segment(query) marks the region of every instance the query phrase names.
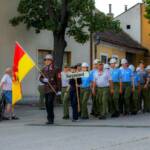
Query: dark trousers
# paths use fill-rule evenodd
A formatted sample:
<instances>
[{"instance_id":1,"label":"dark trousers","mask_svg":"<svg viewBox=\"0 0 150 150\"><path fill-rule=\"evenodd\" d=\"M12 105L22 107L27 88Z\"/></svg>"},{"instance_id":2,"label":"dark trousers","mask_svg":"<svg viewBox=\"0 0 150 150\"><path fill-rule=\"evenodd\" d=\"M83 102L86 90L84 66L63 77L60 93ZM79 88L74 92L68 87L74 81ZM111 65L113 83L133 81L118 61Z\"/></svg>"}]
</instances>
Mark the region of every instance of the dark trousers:
<instances>
[{"instance_id":1,"label":"dark trousers","mask_svg":"<svg viewBox=\"0 0 150 150\"><path fill-rule=\"evenodd\" d=\"M55 121L54 120L54 102L55 94L53 93L48 93L46 94L45 95L45 102L47 114L47 120L51 122Z\"/></svg>"},{"instance_id":2,"label":"dark trousers","mask_svg":"<svg viewBox=\"0 0 150 150\"><path fill-rule=\"evenodd\" d=\"M73 120L77 120L78 118L78 109L77 96L75 91L70 91L71 104L72 108L72 116Z\"/></svg>"},{"instance_id":3,"label":"dark trousers","mask_svg":"<svg viewBox=\"0 0 150 150\"><path fill-rule=\"evenodd\" d=\"M124 98L122 94L120 94L119 97L119 113L123 114L123 108L124 102Z\"/></svg>"}]
</instances>

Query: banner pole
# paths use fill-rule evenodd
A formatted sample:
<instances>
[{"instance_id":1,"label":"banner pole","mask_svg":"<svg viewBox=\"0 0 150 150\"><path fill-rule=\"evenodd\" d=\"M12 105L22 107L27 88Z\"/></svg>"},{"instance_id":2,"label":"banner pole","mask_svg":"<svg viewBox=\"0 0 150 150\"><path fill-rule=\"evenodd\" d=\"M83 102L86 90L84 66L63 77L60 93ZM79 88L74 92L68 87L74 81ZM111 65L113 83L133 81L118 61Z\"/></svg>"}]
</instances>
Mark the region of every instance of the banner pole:
<instances>
[{"instance_id":1,"label":"banner pole","mask_svg":"<svg viewBox=\"0 0 150 150\"><path fill-rule=\"evenodd\" d=\"M79 96L78 87L77 78L75 78L76 90L77 97L78 107L78 112L80 112L80 101Z\"/></svg>"}]
</instances>

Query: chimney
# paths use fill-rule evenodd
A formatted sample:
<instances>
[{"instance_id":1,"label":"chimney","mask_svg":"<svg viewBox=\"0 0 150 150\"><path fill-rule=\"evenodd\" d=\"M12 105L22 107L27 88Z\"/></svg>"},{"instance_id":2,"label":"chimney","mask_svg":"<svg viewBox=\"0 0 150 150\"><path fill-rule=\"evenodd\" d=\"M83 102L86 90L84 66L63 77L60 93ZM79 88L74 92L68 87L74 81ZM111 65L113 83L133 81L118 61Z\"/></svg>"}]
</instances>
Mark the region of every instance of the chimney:
<instances>
[{"instance_id":1,"label":"chimney","mask_svg":"<svg viewBox=\"0 0 150 150\"><path fill-rule=\"evenodd\" d=\"M109 13L106 15L113 18L114 16L114 14L112 12L112 4L109 4Z\"/></svg>"},{"instance_id":2,"label":"chimney","mask_svg":"<svg viewBox=\"0 0 150 150\"><path fill-rule=\"evenodd\" d=\"M109 14L113 13L112 12L112 4L109 4Z\"/></svg>"},{"instance_id":3,"label":"chimney","mask_svg":"<svg viewBox=\"0 0 150 150\"><path fill-rule=\"evenodd\" d=\"M128 5L125 5L125 13L128 9Z\"/></svg>"}]
</instances>

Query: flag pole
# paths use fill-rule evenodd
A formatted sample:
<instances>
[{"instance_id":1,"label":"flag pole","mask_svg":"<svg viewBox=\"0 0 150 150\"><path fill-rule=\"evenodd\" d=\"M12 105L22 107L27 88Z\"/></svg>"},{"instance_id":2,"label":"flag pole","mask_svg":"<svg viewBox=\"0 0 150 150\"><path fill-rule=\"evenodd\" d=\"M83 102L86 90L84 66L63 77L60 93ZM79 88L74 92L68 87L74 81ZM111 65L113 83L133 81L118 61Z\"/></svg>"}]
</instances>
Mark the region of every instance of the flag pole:
<instances>
[{"instance_id":1,"label":"flag pole","mask_svg":"<svg viewBox=\"0 0 150 150\"><path fill-rule=\"evenodd\" d=\"M40 73L44 78L47 78L37 65L35 65L35 67ZM56 90L54 88L50 83L49 81L48 84L55 94L57 94Z\"/></svg>"},{"instance_id":2,"label":"flag pole","mask_svg":"<svg viewBox=\"0 0 150 150\"><path fill-rule=\"evenodd\" d=\"M79 94L78 87L77 78L75 78L76 91L77 96L78 108L78 112L80 112L80 103Z\"/></svg>"}]
</instances>

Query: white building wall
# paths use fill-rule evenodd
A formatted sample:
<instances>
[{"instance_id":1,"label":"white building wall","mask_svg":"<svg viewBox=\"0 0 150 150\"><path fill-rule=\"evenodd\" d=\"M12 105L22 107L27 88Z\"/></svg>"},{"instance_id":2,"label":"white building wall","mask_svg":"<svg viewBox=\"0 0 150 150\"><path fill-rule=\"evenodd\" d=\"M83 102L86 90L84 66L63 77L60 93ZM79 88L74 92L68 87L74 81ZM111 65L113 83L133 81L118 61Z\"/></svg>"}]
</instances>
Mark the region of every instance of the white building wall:
<instances>
[{"instance_id":1,"label":"white building wall","mask_svg":"<svg viewBox=\"0 0 150 150\"><path fill-rule=\"evenodd\" d=\"M70 51L71 49L72 57L71 62L74 66L76 63L80 63L85 62L90 63L90 42L84 43L86 44L82 44L75 42L76 41L72 38L66 38L68 42L67 50Z\"/></svg>"},{"instance_id":2,"label":"white building wall","mask_svg":"<svg viewBox=\"0 0 150 150\"><path fill-rule=\"evenodd\" d=\"M120 21L121 25L121 27L123 30L124 31L128 34L136 41L140 43L141 43L141 9L140 4L138 4L136 5L120 15L115 18L115 19ZM127 25L130 25L131 27L131 29L127 29Z\"/></svg>"},{"instance_id":3,"label":"white building wall","mask_svg":"<svg viewBox=\"0 0 150 150\"><path fill-rule=\"evenodd\" d=\"M17 7L20 0L0 0L0 52L0 79L4 73L5 68L12 65L13 54L15 43L17 40L30 55L37 63L37 50L40 49L47 49L52 50L53 48L53 38L52 33L47 31L43 31L39 34L35 34L34 29L27 31L25 25L20 25L16 27L12 27L9 23L9 19L17 15ZM72 52L72 64L83 61L89 62L89 42L86 44L82 45L78 44L72 39L67 39L68 43L68 45L67 50L71 50ZM37 86L38 84L37 79L38 73L36 69L33 69L25 79L23 82L23 92L24 96L37 96L38 92L37 91Z\"/></svg>"}]
</instances>

